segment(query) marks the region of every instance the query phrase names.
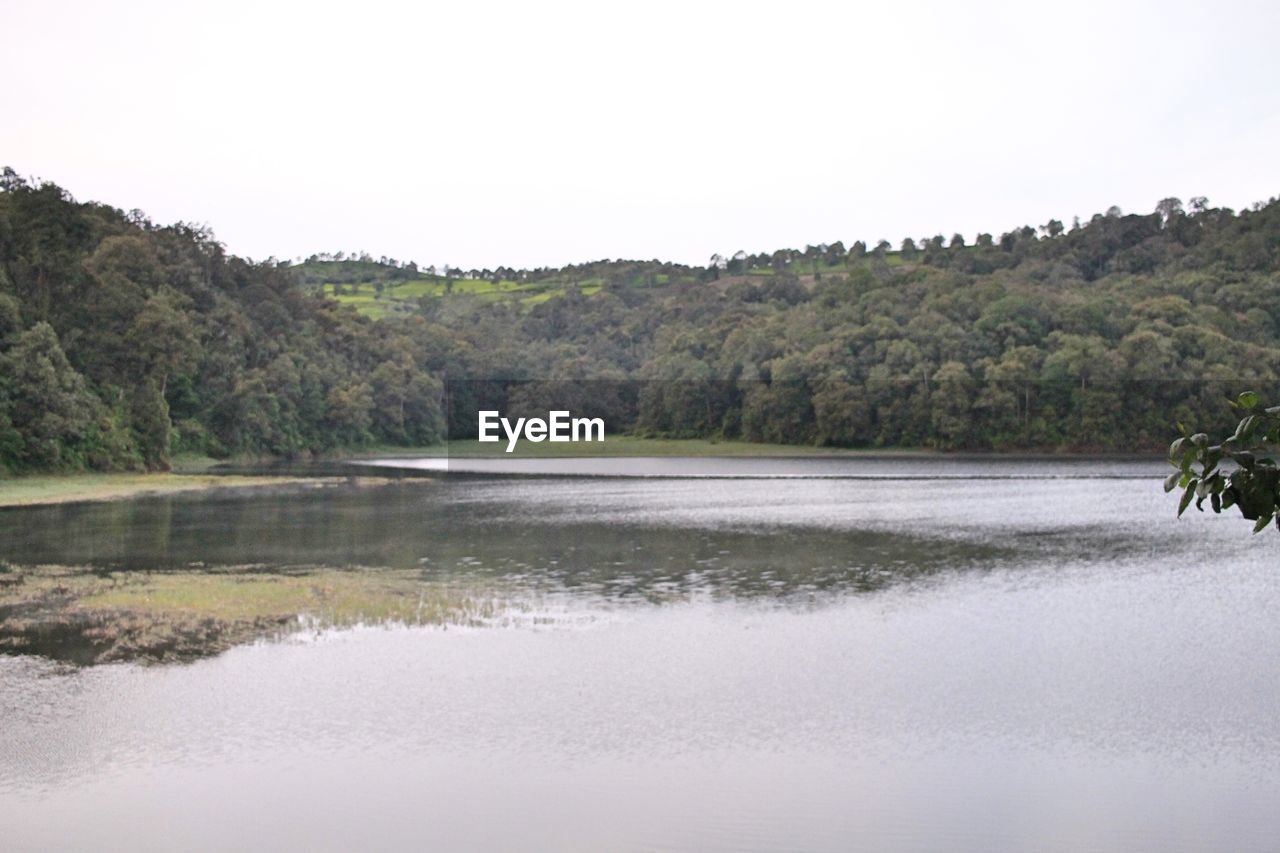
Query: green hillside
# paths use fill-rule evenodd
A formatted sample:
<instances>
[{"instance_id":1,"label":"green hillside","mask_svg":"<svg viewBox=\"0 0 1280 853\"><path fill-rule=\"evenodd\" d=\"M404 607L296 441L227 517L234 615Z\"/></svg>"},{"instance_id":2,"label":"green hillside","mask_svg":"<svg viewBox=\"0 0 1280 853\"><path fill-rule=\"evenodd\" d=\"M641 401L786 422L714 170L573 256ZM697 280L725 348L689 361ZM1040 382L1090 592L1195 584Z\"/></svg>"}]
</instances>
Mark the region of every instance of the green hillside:
<instances>
[{"instance_id":1,"label":"green hillside","mask_svg":"<svg viewBox=\"0 0 1280 853\"><path fill-rule=\"evenodd\" d=\"M300 264L254 263L228 254L207 229L159 225L107 205L79 202L53 183L29 183L7 169L0 181L0 471L167 468L174 451L216 457L247 454L289 457L370 446L415 446L475 436L478 407L524 416L563 408L606 418L610 434L833 447L1150 451L1168 446L1179 422L1225 431L1234 421L1224 401L1247 388L1280 400L1280 202L1261 203L1241 212L1165 198L1152 213L1126 215L1114 208L1068 227L1057 221L966 242L959 237L828 245L711 257L705 268L659 261L598 261L551 269L426 270L390 259L317 255Z\"/></svg>"},{"instance_id":2,"label":"green hillside","mask_svg":"<svg viewBox=\"0 0 1280 853\"><path fill-rule=\"evenodd\" d=\"M627 286L648 288L665 286L673 280L697 280L699 271L686 268L674 275L669 271L650 271L649 267L666 270L672 265L656 264L647 265L608 262L553 271L504 271L509 277L487 271L460 271L454 276L419 271L416 266L403 266L370 260L322 260L314 258L292 267L304 287L353 307L363 315L376 319L414 314L420 310L423 300L447 297L467 297L486 302L506 302L528 309L570 289L584 295L596 294L610 280L624 279Z\"/></svg>"}]
</instances>

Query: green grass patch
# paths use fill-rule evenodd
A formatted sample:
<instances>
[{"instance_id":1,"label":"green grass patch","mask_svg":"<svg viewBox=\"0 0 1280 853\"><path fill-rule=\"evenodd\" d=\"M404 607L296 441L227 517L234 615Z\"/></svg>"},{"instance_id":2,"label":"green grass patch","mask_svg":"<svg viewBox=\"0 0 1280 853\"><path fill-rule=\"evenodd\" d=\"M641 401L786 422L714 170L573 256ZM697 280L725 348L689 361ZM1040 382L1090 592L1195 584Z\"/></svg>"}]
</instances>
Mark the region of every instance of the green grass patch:
<instances>
[{"instance_id":1,"label":"green grass patch","mask_svg":"<svg viewBox=\"0 0 1280 853\"><path fill-rule=\"evenodd\" d=\"M424 276L415 279L385 282L380 294L374 284L365 282L350 284L339 282L324 282L320 290L327 296L343 304L351 306L364 315L375 319L415 311L421 298L442 298L450 296L468 296L490 301L512 299L527 303L530 297L538 297L532 304L543 301L563 285L559 282L542 281L521 283L513 280L470 279L460 278L446 281L443 277ZM601 287L597 284L583 288L583 293L594 293Z\"/></svg>"},{"instance_id":2,"label":"green grass patch","mask_svg":"<svg viewBox=\"0 0 1280 853\"><path fill-rule=\"evenodd\" d=\"M213 655L241 643L315 629L381 624L418 625L500 625L531 618L528 599L515 602L503 596L498 582L437 579L418 570L308 567L286 571L269 571L256 567L145 572L132 571L110 572L63 566L8 567L0 584L0 651L43 655L84 664L131 660L182 661Z\"/></svg>"},{"instance_id":3,"label":"green grass patch","mask_svg":"<svg viewBox=\"0 0 1280 853\"><path fill-rule=\"evenodd\" d=\"M0 480L0 507L26 506L115 500L153 494L163 494L212 489L253 488L307 483L316 484L326 482L318 479L277 476L255 476L163 473L131 473L87 474L47 475Z\"/></svg>"},{"instance_id":4,"label":"green grass patch","mask_svg":"<svg viewBox=\"0 0 1280 853\"><path fill-rule=\"evenodd\" d=\"M557 295L547 290L546 292L539 293L526 297L521 300L521 304L526 308L530 308L536 305L546 302Z\"/></svg>"},{"instance_id":5,"label":"green grass patch","mask_svg":"<svg viewBox=\"0 0 1280 853\"><path fill-rule=\"evenodd\" d=\"M427 582L419 571L384 569L317 569L285 574L250 569L212 572L114 573L106 578L92 576L81 582L80 607L131 611L160 617L178 614L227 621L255 620L283 616L304 616L324 627L390 623L411 624L463 624L491 618L498 610L495 600L474 590L459 590L437 582Z\"/></svg>"}]
</instances>

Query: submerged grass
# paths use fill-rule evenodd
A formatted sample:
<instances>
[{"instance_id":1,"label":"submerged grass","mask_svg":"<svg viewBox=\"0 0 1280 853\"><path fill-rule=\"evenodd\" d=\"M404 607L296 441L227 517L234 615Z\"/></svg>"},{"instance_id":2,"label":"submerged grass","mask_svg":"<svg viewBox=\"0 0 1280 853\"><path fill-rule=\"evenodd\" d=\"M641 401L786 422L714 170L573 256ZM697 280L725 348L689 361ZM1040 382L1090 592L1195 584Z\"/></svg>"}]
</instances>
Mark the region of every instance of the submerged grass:
<instances>
[{"instance_id":1,"label":"submerged grass","mask_svg":"<svg viewBox=\"0 0 1280 853\"><path fill-rule=\"evenodd\" d=\"M493 600L424 581L420 572L385 569L320 569L287 573L246 570L227 572L124 573L112 576L108 588L99 586L81 597L80 604L85 607L123 609L158 615L181 613L230 621L289 615L307 616L310 621L327 627L367 623L437 624L491 618L497 611Z\"/></svg>"},{"instance_id":2,"label":"submerged grass","mask_svg":"<svg viewBox=\"0 0 1280 853\"><path fill-rule=\"evenodd\" d=\"M520 610L493 588L442 583L413 570L313 568L271 572L261 567L157 572L108 572L61 566L11 567L0 578L0 652L37 654L83 664L125 660L161 661L188 660L219 653L236 644L298 631L375 624L458 626L494 624L518 616Z\"/></svg>"},{"instance_id":3,"label":"submerged grass","mask_svg":"<svg viewBox=\"0 0 1280 853\"><path fill-rule=\"evenodd\" d=\"M193 490L252 488L308 483L319 484L319 480L281 476L258 476L158 473L84 473L23 477L0 480L0 507L25 506L112 500L152 494L169 494Z\"/></svg>"}]
</instances>

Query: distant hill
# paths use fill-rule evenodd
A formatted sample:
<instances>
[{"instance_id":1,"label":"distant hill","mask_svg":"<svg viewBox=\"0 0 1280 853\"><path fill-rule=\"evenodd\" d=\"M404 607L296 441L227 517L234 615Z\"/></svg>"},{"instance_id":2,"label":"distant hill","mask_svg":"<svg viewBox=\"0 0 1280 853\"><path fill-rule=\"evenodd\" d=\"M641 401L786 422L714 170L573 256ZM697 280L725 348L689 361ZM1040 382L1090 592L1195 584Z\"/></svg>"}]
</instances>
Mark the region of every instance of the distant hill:
<instances>
[{"instance_id":1,"label":"distant hill","mask_svg":"<svg viewBox=\"0 0 1280 853\"><path fill-rule=\"evenodd\" d=\"M631 287L650 288L675 283L696 281L704 277L704 270L657 262L603 261L558 269L518 270L507 268L479 270L425 271L412 264L403 265L369 259L335 259L327 255L322 258L315 256L292 267L303 286L354 307L364 315L375 318L415 313L421 309L421 299L449 296L467 296L484 301L513 303L528 309L572 287L585 295L597 294L607 282L622 282Z\"/></svg>"},{"instance_id":2,"label":"distant hill","mask_svg":"<svg viewBox=\"0 0 1280 853\"><path fill-rule=\"evenodd\" d=\"M143 214L76 200L55 184L27 182L7 169L0 180L0 471L166 467L172 453L300 455L375 444L413 445L474 434L478 406L519 414L562 408L606 417L611 432L836 446L995 449L1153 450L1165 446L1180 422L1231 427L1225 399L1246 388L1280 399L1280 204L1273 201L1240 212L1166 198L1151 214L1125 215L1115 208L1069 227L1054 221L965 244L958 237L825 245L711 257L705 268L652 261L599 261L552 269L427 270L387 259L318 255L300 264L254 263L232 256L204 228L153 224Z\"/></svg>"},{"instance_id":3,"label":"distant hill","mask_svg":"<svg viewBox=\"0 0 1280 853\"><path fill-rule=\"evenodd\" d=\"M424 322L380 326L330 300L306 292L284 265L251 263L227 254L206 230L185 225L157 226L141 215L94 203L81 203L52 183L31 184L7 168L0 179L0 473L38 470L167 468L172 452L290 456L376 442L421 444L438 440L443 429L441 380L425 368Z\"/></svg>"}]
</instances>

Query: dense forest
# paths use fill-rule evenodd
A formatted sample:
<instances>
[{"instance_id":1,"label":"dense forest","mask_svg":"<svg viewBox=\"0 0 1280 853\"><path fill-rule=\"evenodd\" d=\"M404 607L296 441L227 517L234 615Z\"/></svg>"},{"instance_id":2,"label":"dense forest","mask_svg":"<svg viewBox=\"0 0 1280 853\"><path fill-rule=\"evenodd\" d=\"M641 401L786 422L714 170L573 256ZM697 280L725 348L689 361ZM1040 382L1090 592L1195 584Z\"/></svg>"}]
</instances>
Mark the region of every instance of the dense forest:
<instances>
[{"instance_id":1,"label":"dense forest","mask_svg":"<svg viewBox=\"0 0 1280 853\"><path fill-rule=\"evenodd\" d=\"M172 452L185 451L211 454L260 453L286 456L372 442L422 444L441 438L441 380L426 369L428 332L424 320L408 319L376 323L335 302L303 291L286 265L252 263L227 254L207 230L184 225L156 226L137 211L127 213L97 203L78 203L50 182L33 185L6 169L0 189L0 468L11 470L167 468Z\"/></svg>"},{"instance_id":2,"label":"dense forest","mask_svg":"<svg viewBox=\"0 0 1280 853\"><path fill-rule=\"evenodd\" d=\"M205 227L153 224L142 213L77 201L52 183L27 181L7 168L0 183L0 470L166 468L173 453L303 455L375 444L419 445L475 435L477 406L519 413L561 408L606 419L611 432L845 446L1147 451L1167 447L1178 421L1224 430L1233 418L1224 400L1246 387L1280 398L1280 202L1240 211L1165 198L1151 214L1126 215L1114 208L1068 227L1059 221L975 239L933 237L713 256L705 267L650 261L602 261L556 269L437 269L361 253L316 255L302 262L253 262L229 255Z\"/></svg>"}]
</instances>

